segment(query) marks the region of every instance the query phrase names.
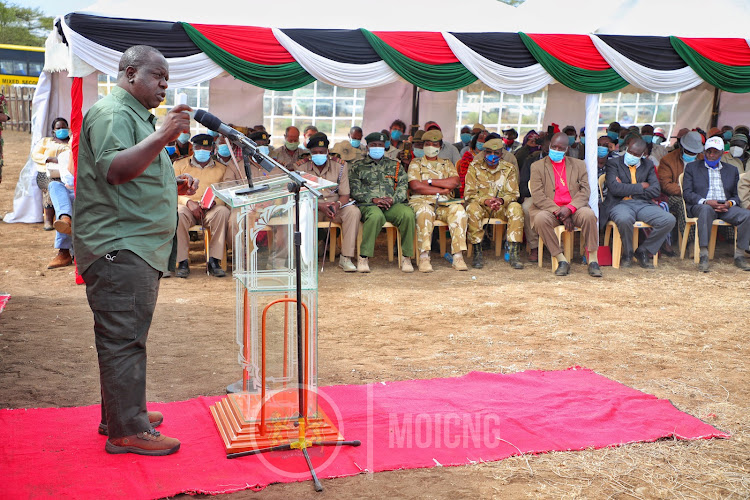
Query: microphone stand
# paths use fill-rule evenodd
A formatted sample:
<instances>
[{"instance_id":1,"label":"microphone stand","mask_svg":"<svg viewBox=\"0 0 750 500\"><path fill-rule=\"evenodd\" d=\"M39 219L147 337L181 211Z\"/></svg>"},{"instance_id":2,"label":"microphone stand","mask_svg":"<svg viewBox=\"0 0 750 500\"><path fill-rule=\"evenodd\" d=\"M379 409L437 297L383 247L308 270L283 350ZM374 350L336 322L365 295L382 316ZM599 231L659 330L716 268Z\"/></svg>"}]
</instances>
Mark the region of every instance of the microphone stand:
<instances>
[{"instance_id":1,"label":"microphone stand","mask_svg":"<svg viewBox=\"0 0 750 500\"><path fill-rule=\"evenodd\" d=\"M301 254L302 235L300 225L300 190L305 187L316 199L322 196L320 192L308 185L306 179L297 173L288 169L271 158L259 151L256 143L243 135L229 138L234 142L239 143L243 149L244 168L248 177L249 189L235 192L240 195L268 190L268 185L253 187L248 163L250 158L270 172L274 167L278 168L288 176L290 181L287 185L288 191L294 194L295 210L294 233L294 255L296 278L296 317L297 339L298 395L299 416L297 420L298 432L298 440L282 445L278 445L260 449L228 454L227 459L236 458L265 452L298 449L302 451L314 482L314 489L319 492L324 490L317 476L306 448L316 446L358 446L362 443L358 440L348 441L314 441L306 439L306 430L307 408L305 402L305 394L306 388L303 384L305 370L304 347L302 321L303 316L302 297Z\"/></svg>"}]
</instances>

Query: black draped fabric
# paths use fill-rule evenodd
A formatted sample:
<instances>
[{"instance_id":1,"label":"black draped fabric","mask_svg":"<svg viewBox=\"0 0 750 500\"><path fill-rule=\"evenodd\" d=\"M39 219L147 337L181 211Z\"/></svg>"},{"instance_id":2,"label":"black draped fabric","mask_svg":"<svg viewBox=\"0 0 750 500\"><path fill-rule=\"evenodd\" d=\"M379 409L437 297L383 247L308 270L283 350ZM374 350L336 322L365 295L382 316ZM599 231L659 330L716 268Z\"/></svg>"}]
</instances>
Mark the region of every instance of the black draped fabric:
<instances>
[{"instance_id":1,"label":"black draped fabric","mask_svg":"<svg viewBox=\"0 0 750 500\"><path fill-rule=\"evenodd\" d=\"M616 51L636 63L654 70L670 71L684 68L688 65L673 48L669 37L651 36L607 35L598 35L599 38Z\"/></svg>"},{"instance_id":2,"label":"black draped fabric","mask_svg":"<svg viewBox=\"0 0 750 500\"><path fill-rule=\"evenodd\" d=\"M185 32L180 22L174 22L113 18L77 13L70 13L65 16L65 22L72 29L86 38L98 44L117 51L122 52L136 43L156 47L166 58L185 57L201 53L200 49L194 44Z\"/></svg>"},{"instance_id":3,"label":"black draped fabric","mask_svg":"<svg viewBox=\"0 0 750 500\"><path fill-rule=\"evenodd\" d=\"M377 62L383 60L368 42L360 30L334 29L282 29L281 31L302 47L316 54L328 59L342 63L357 64L364 64Z\"/></svg>"},{"instance_id":4,"label":"black draped fabric","mask_svg":"<svg viewBox=\"0 0 750 500\"><path fill-rule=\"evenodd\" d=\"M516 68L525 68L538 63L529 51L521 39L518 33L461 33L451 32L452 35L471 49L486 58L498 64L509 67Z\"/></svg>"}]
</instances>

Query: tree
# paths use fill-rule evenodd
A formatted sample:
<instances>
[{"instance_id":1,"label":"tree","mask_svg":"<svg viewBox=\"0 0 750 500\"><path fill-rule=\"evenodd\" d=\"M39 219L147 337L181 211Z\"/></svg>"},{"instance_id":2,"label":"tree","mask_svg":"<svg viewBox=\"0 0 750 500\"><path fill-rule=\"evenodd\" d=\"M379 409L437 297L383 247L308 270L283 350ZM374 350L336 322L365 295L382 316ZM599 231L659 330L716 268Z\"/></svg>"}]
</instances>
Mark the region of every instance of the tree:
<instances>
[{"instance_id":1,"label":"tree","mask_svg":"<svg viewBox=\"0 0 750 500\"><path fill-rule=\"evenodd\" d=\"M9 44L33 46L43 46L48 32L53 28L53 17L44 16L43 12L37 8L23 7L0 0L0 43Z\"/></svg>"}]
</instances>

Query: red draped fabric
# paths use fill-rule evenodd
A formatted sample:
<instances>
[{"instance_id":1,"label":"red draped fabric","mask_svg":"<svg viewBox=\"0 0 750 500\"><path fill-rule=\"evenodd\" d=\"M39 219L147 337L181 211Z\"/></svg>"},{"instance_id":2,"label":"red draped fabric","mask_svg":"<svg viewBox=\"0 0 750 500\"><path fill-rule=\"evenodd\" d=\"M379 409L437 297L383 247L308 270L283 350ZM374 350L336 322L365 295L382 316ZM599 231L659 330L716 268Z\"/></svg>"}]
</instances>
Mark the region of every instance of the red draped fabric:
<instances>
[{"instance_id":1,"label":"red draped fabric","mask_svg":"<svg viewBox=\"0 0 750 500\"><path fill-rule=\"evenodd\" d=\"M694 50L706 58L724 65L733 66L750 66L750 47L745 39L739 38L679 38Z\"/></svg>"},{"instance_id":2,"label":"red draped fabric","mask_svg":"<svg viewBox=\"0 0 750 500\"><path fill-rule=\"evenodd\" d=\"M373 31L373 33L390 46L405 56L416 61L428 64L440 64L455 63L459 61L451 50L440 32L416 32L394 31Z\"/></svg>"},{"instance_id":3,"label":"red draped fabric","mask_svg":"<svg viewBox=\"0 0 750 500\"><path fill-rule=\"evenodd\" d=\"M75 77L72 82L71 91L71 115L70 119L71 135L71 145L72 173L74 177L74 191L78 182L77 181L78 153L83 116L82 112L83 90L83 79L80 77ZM78 271L76 262L75 275L76 284L83 284L84 282Z\"/></svg>"},{"instance_id":4,"label":"red draped fabric","mask_svg":"<svg viewBox=\"0 0 750 500\"><path fill-rule=\"evenodd\" d=\"M252 63L263 65L277 65L296 62L294 58L278 41L274 36L271 28L241 26L190 24L195 28L215 45L239 58Z\"/></svg>"},{"instance_id":5,"label":"red draped fabric","mask_svg":"<svg viewBox=\"0 0 750 500\"><path fill-rule=\"evenodd\" d=\"M596 48L588 35L546 34L526 34L537 43L541 49L557 59L569 65L587 70L605 70L610 69L610 66Z\"/></svg>"}]
</instances>

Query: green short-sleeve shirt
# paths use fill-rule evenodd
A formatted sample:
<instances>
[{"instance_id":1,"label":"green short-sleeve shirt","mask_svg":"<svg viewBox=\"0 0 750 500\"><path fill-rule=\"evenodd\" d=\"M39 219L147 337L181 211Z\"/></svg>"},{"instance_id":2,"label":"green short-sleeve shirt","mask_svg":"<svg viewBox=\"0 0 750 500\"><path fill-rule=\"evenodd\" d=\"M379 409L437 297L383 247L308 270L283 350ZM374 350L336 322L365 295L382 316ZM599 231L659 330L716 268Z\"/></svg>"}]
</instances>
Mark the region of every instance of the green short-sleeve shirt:
<instances>
[{"instance_id":1,"label":"green short-sleeve shirt","mask_svg":"<svg viewBox=\"0 0 750 500\"><path fill-rule=\"evenodd\" d=\"M79 147L76 194L73 221L73 241L79 272L83 273L93 262L112 251L129 250L138 255L156 270L166 271L176 227L177 191L174 171L167 152L163 150L138 177L120 185L112 185L107 182L107 173L113 159L120 152L136 145L155 132L156 118L128 92L119 87L114 87L109 95L97 102L85 115L82 126Z\"/></svg>"}]
</instances>

